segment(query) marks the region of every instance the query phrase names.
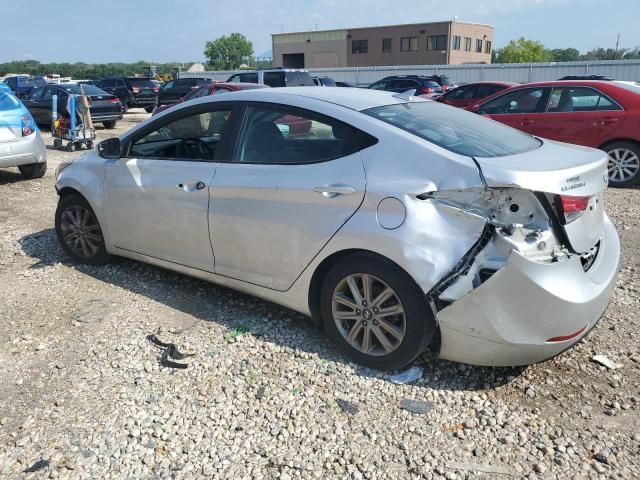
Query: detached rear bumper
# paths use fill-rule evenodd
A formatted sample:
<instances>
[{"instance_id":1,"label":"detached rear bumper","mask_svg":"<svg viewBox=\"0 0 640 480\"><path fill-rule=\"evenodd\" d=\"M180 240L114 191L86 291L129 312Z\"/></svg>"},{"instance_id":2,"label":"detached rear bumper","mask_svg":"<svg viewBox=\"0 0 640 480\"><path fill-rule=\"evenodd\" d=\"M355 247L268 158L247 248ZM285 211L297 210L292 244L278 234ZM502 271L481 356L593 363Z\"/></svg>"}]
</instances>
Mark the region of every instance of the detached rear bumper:
<instances>
[{"instance_id":1,"label":"detached rear bumper","mask_svg":"<svg viewBox=\"0 0 640 480\"><path fill-rule=\"evenodd\" d=\"M548 264L534 262L513 251L507 263L487 281L439 313L438 318L441 331L440 358L471 364L491 366L512 366L536 363L557 355L581 340L595 325L605 311L615 287L619 262L620 246L617 232L609 219L605 216L604 233L598 256L590 270L586 274L578 257L563 262Z\"/></svg>"}]
</instances>

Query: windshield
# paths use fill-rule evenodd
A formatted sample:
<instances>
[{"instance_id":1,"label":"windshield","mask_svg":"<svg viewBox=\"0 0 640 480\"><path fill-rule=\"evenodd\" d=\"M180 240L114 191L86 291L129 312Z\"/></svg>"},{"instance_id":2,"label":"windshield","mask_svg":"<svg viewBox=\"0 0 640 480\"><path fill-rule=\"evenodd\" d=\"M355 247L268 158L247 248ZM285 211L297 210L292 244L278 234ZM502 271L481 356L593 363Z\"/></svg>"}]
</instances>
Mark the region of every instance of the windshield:
<instances>
[{"instance_id":1,"label":"windshield","mask_svg":"<svg viewBox=\"0 0 640 480\"><path fill-rule=\"evenodd\" d=\"M0 91L0 112L5 111L12 110L18 108L20 105L19 101L14 97L14 95L8 92Z\"/></svg>"},{"instance_id":2,"label":"windshield","mask_svg":"<svg viewBox=\"0 0 640 480\"><path fill-rule=\"evenodd\" d=\"M542 145L541 141L529 135L476 114L435 102L421 101L372 108L362 112L366 114L402 129L452 152L471 157L498 157L522 153L536 149Z\"/></svg>"},{"instance_id":3,"label":"windshield","mask_svg":"<svg viewBox=\"0 0 640 480\"><path fill-rule=\"evenodd\" d=\"M86 95L109 95L108 93L101 89L92 85L83 84L82 89ZM59 87L66 92L72 94L81 94L81 86L76 84L71 85L67 85L61 86Z\"/></svg>"},{"instance_id":4,"label":"windshield","mask_svg":"<svg viewBox=\"0 0 640 480\"><path fill-rule=\"evenodd\" d=\"M29 87L31 86L35 87L36 86L41 86L46 84L46 81L44 79L37 77L20 77L19 82L20 86L25 86Z\"/></svg>"}]
</instances>

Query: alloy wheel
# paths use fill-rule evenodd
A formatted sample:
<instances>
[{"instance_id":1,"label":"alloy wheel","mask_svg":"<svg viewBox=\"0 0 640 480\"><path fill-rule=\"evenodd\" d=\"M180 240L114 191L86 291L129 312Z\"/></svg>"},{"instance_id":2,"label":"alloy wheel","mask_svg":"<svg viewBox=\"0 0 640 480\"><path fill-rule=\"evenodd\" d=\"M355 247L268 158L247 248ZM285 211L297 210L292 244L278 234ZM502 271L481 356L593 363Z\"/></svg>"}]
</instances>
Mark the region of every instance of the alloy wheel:
<instances>
[{"instance_id":1,"label":"alloy wheel","mask_svg":"<svg viewBox=\"0 0 640 480\"><path fill-rule=\"evenodd\" d=\"M397 294L390 286L380 279L370 274L356 273L348 276L338 283L334 291L332 299L332 312L334 321L341 335L353 348L367 355L378 356L387 355L396 350L404 340L406 329L406 318L404 308Z\"/></svg>"},{"instance_id":2,"label":"alloy wheel","mask_svg":"<svg viewBox=\"0 0 640 480\"><path fill-rule=\"evenodd\" d=\"M617 148L608 152L609 161L608 164L608 173L611 181L617 183L628 181L636 176L640 170L640 159L637 154L631 150L624 148Z\"/></svg>"},{"instance_id":3,"label":"alloy wheel","mask_svg":"<svg viewBox=\"0 0 640 480\"><path fill-rule=\"evenodd\" d=\"M65 243L77 256L89 259L97 254L101 246L102 242L102 236L100 228L94 213L89 209L80 205L70 205L62 214L60 218L60 229Z\"/></svg>"}]
</instances>

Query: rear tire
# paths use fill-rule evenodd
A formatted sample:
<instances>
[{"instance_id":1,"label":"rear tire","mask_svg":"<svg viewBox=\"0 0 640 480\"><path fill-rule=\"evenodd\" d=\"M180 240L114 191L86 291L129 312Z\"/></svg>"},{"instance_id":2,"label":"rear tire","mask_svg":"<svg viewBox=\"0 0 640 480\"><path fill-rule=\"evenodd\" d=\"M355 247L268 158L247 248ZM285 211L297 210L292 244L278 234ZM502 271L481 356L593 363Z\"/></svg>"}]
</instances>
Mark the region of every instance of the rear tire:
<instances>
[{"instance_id":1,"label":"rear tire","mask_svg":"<svg viewBox=\"0 0 640 480\"><path fill-rule=\"evenodd\" d=\"M366 253L358 253L345 258L331 268L324 279L321 291L321 313L325 329L343 354L358 363L370 368L389 370L398 369L405 366L426 350L437 331L435 317L422 291L411 277L395 264L381 257ZM354 283L360 298L353 294ZM365 293L365 282L370 285L367 289Z\"/></svg>"},{"instance_id":2,"label":"rear tire","mask_svg":"<svg viewBox=\"0 0 640 480\"><path fill-rule=\"evenodd\" d=\"M634 142L628 141L618 141L606 145L603 149L609 156L608 170L609 178L609 185L612 187L627 187L637 185L640 181L640 145Z\"/></svg>"},{"instance_id":3,"label":"rear tire","mask_svg":"<svg viewBox=\"0 0 640 480\"><path fill-rule=\"evenodd\" d=\"M25 179L33 179L40 178L44 176L47 170L47 162L38 163L23 165L18 166L19 171Z\"/></svg>"},{"instance_id":4,"label":"rear tire","mask_svg":"<svg viewBox=\"0 0 640 480\"><path fill-rule=\"evenodd\" d=\"M126 113L128 110L129 106L127 101L125 100L121 100L121 105L122 113Z\"/></svg>"},{"instance_id":5,"label":"rear tire","mask_svg":"<svg viewBox=\"0 0 640 480\"><path fill-rule=\"evenodd\" d=\"M85 199L79 195L68 195L60 198L55 215L55 227L58 240L68 255L76 262L94 265L100 265L106 263L109 259L101 229L96 216L91 207Z\"/></svg>"},{"instance_id":6,"label":"rear tire","mask_svg":"<svg viewBox=\"0 0 640 480\"><path fill-rule=\"evenodd\" d=\"M114 120L110 120L112 121L105 121L103 122L103 126L107 129L114 129L116 125L117 122Z\"/></svg>"},{"instance_id":7,"label":"rear tire","mask_svg":"<svg viewBox=\"0 0 640 480\"><path fill-rule=\"evenodd\" d=\"M155 107L153 106L147 106L146 108L145 106L145 111L148 113L152 113Z\"/></svg>"}]
</instances>

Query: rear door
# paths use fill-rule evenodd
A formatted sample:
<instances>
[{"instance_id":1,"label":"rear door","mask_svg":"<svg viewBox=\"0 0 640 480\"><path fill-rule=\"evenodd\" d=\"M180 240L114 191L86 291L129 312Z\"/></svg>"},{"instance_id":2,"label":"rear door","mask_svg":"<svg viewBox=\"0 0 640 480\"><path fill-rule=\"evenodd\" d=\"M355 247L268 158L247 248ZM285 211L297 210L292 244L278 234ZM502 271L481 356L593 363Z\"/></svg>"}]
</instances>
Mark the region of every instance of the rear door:
<instances>
[{"instance_id":1,"label":"rear door","mask_svg":"<svg viewBox=\"0 0 640 480\"><path fill-rule=\"evenodd\" d=\"M591 87L566 85L552 88L545 112L539 114L536 129L536 134L543 137L565 142L594 147L598 147L604 144L607 140L615 138L616 130L620 128L624 122L625 112L620 106L597 90Z\"/></svg>"},{"instance_id":2,"label":"rear door","mask_svg":"<svg viewBox=\"0 0 640 480\"><path fill-rule=\"evenodd\" d=\"M212 273L214 266L208 223L210 186L216 172L217 161L223 149L226 128L229 124L233 108L227 103L209 103L177 111L160 118L135 134L125 146L125 154L122 159L106 161L104 206L109 234L115 246L126 252L133 252Z\"/></svg>"},{"instance_id":3,"label":"rear door","mask_svg":"<svg viewBox=\"0 0 640 480\"><path fill-rule=\"evenodd\" d=\"M549 88L543 87L533 87L531 88L523 88L511 91L497 97L482 105L478 111L479 114L487 116L495 120L531 134L537 134L536 125L540 113L544 110L549 92Z\"/></svg>"},{"instance_id":4,"label":"rear door","mask_svg":"<svg viewBox=\"0 0 640 480\"><path fill-rule=\"evenodd\" d=\"M53 87L41 87L43 86L34 88L27 98L23 102L31 114L38 125L45 125L51 123L51 113L52 91Z\"/></svg>"},{"instance_id":5,"label":"rear door","mask_svg":"<svg viewBox=\"0 0 640 480\"><path fill-rule=\"evenodd\" d=\"M211 236L216 258L215 273L280 291L288 289L322 248L360 206L365 194L365 172L359 151L372 139L353 128L328 117L291 107L272 104L248 104L240 128L232 162L220 164L215 176L210 214ZM294 118L300 119L295 123L309 122L310 127L305 134L292 134L290 124Z\"/></svg>"}]
</instances>

